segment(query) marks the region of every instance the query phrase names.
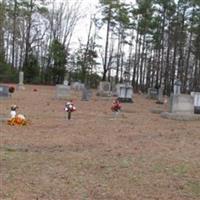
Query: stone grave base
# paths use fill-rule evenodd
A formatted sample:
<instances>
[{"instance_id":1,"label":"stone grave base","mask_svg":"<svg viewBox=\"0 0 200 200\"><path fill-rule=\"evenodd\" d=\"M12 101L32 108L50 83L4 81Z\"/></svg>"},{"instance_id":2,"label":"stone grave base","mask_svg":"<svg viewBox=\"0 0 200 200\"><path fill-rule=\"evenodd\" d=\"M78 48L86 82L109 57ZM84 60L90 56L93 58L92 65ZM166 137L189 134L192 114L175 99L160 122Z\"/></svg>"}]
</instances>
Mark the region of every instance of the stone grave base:
<instances>
[{"instance_id":1,"label":"stone grave base","mask_svg":"<svg viewBox=\"0 0 200 200\"><path fill-rule=\"evenodd\" d=\"M194 109L194 113L196 114L200 114L200 107L195 106Z\"/></svg>"},{"instance_id":2,"label":"stone grave base","mask_svg":"<svg viewBox=\"0 0 200 200\"><path fill-rule=\"evenodd\" d=\"M120 102L125 103L133 103L133 100L130 98L125 98L119 97L117 98Z\"/></svg>"},{"instance_id":3,"label":"stone grave base","mask_svg":"<svg viewBox=\"0 0 200 200\"><path fill-rule=\"evenodd\" d=\"M111 97L112 96L111 92L101 91L97 91L96 96L105 97Z\"/></svg>"},{"instance_id":4,"label":"stone grave base","mask_svg":"<svg viewBox=\"0 0 200 200\"><path fill-rule=\"evenodd\" d=\"M162 101L158 101L160 100L156 101L156 104L164 104L164 102Z\"/></svg>"},{"instance_id":5,"label":"stone grave base","mask_svg":"<svg viewBox=\"0 0 200 200\"><path fill-rule=\"evenodd\" d=\"M154 108L150 109L150 112L156 114L160 114L164 111L163 110L162 108Z\"/></svg>"},{"instance_id":6,"label":"stone grave base","mask_svg":"<svg viewBox=\"0 0 200 200\"><path fill-rule=\"evenodd\" d=\"M195 114L191 113L183 113L185 112L179 113L175 113L163 112L159 115L161 115L161 117L168 119L176 120L181 121L189 121L200 120L200 115Z\"/></svg>"},{"instance_id":7,"label":"stone grave base","mask_svg":"<svg viewBox=\"0 0 200 200\"><path fill-rule=\"evenodd\" d=\"M107 101L111 101L112 100L112 96L104 96L106 97L99 96L97 100L97 101L100 100Z\"/></svg>"},{"instance_id":8,"label":"stone grave base","mask_svg":"<svg viewBox=\"0 0 200 200\"><path fill-rule=\"evenodd\" d=\"M17 86L17 90L25 90L25 88L24 84L18 84Z\"/></svg>"}]
</instances>

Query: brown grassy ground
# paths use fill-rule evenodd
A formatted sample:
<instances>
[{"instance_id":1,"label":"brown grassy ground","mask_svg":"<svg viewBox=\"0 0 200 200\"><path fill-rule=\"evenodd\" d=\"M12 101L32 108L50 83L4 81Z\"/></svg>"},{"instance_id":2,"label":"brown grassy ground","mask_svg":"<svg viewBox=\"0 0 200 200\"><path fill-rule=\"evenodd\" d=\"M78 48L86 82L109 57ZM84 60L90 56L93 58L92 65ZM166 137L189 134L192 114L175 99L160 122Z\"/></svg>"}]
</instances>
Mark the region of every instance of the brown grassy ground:
<instances>
[{"instance_id":1,"label":"brown grassy ground","mask_svg":"<svg viewBox=\"0 0 200 200\"><path fill-rule=\"evenodd\" d=\"M80 94L76 93L72 94L78 110L73 114L71 121L65 120L63 111L65 100L54 100L55 87L43 86L26 86L26 91L16 91L11 100L0 100L0 114L7 114L12 103L19 105L19 112L24 113L32 123L23 127L12 127L1 121L0 123L0 200L130 200L200 200L200 121L184 122L162 119L159 115L151 113L150 109L158 106L155 102L136 95L134 104L123 104L123 111L119 117L113 120L110 110L112 99L103 99L94 95L93 99L88 102L80 101ZM33 88L38 88L37 92L33 92Z\"/></svg>"}]
</instances>

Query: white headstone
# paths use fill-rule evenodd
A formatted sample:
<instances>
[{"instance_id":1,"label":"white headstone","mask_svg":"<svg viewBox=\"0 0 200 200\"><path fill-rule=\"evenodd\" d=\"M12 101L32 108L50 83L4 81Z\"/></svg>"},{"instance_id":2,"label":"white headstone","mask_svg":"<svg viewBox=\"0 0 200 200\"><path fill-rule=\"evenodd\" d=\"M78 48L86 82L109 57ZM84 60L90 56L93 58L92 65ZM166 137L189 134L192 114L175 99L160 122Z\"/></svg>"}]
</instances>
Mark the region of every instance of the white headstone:
<instances>
[{"instance_id":1,"label":"white headstone","mask_svg":"<svg viewBox=\"0 0 200 200\"><path fill-rule=\"evenodd\" d=\"M24 90L25 89L24 84L24 73L25 72L21 71L19 73L19 78L18 89L20 89Z\"/></svg>"},{"instance_id":2,"label":"white headstone","mask_svg":"<svg viewBox=\"0 0 200 200\"><path fill-rule=\"evenodd\" d=\"M116 85L117 91L117 95L118 99L122 102L132 102L133 94L133 90L132 86L124 84L118 84Z\"/></svg>"},{"instance_id":3,"label":"white headstone","mask_svg":"<svg viewBox=\"0 0 200 200\"><path fill-rule=\"evenodd\" d=\"M181 93L181 81L180 80L176 80L174 84L174 95L180 95Z\"/></svg>"},{"instance_id":4,"label":"white headstone","mask_svg":"<svg viewBox=\"0 0 200 200\"><path fill-rule=\"evenodd\" d=\"M170 97L170 112L173 113L194 113L194 98L192 96L188 95L182 95L184 94L177 95L173 95L173 93Z\"/></svg>"},{"instance_id":5,"label":"white headstone","mask_svg":"<svg viewBox=\"0 0 200 200\"><path fill-rule=\"evenodd\" d=\"M56 98L59 99L66 99L70 98L70 93L71 89L70 91L70 86L62 85L58 85L60 84L56 85Z\"/></svg>"}]
</instances>

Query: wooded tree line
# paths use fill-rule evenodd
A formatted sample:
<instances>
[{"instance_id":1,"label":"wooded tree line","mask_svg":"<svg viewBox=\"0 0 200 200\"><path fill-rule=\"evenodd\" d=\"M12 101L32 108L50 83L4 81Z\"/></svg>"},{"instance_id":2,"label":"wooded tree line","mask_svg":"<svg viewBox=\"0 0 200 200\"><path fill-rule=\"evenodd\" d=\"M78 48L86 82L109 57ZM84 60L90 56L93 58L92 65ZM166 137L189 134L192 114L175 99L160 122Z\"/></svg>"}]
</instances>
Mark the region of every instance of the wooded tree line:
<instances>
[{"instance_id":1,"label":"wooded tree line","mask_svg":"<svg viewBox=\"0 0 200 200\"><path fill-rule=\"evenodd\" d=\"M79 1L73 1L76 3L70 4L68 0L57 6L54 1L42 0L3 0L0 4L0 80L4 78L8 80L8 75L14 74L21 70L25 71L25 81L29 83L61 83L64 79L66 72L70 80L79 80L90 83L100 79L99 72L102 72L101 79L116 82L114 83L123 82L124 78L124 73L129 73L131 82L135 90L140 90L145 91L150 87L163 87L165 94L169 94L173 90L173 86L176 79L179 79L183 83L182 91L187 92L193 90L200 90L200 0L137 0L135 4L128 3L118 0L99 0L99 4L95 15L90 17L90 25L88 29L87 42L79 41L80 46L74 50L71 44L74 30L80 18L85 14L81 12ZM101 37L103 33L106 37Z\"/></svg>"}]
</instances>

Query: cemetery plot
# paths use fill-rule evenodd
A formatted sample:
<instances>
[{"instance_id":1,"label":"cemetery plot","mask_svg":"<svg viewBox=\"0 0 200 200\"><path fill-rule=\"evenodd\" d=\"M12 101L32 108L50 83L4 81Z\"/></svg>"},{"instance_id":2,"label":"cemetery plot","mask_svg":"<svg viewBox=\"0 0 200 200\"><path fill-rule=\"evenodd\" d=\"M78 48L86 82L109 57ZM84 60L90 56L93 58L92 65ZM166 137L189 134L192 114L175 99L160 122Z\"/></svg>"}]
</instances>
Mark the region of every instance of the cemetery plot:
<instances>
[{"instance_id":1,"label":"cemetery plot","mask_svg":"<svg viewBox=\"0 0 200 200\"><path fill-rule=\"evenodd\" d=\"M113 98L107 102L96 96L87 102L81 100L81 93L71 92L71 97L77 109L74 113L71 120L66 120L64 108L66 100L56 100L51 98L55 95L55 87L45 86L35 86L27 85L25 90L20 90L8 101L0 101L0 111L4 114L9 113L10 104L17 104L31 121L31 124L23 127L15 127L9 126L4 122L0 122L0 199L35 200L33 199L44 200L50 199L61 200L97 199L106 200L113 199L126 200L130 199L143 200L199 200L200 194L200 186L199 181L200 173L199 169L200 161L200 138L199 134L200 126L200 121L182 122L165 119L148 111L155 106L155 102L149 100L140 95L134 94L134 104L122 104L122 112L123 116L114 120L109 120L112 116L111 106ZM123 109L131 111L123 113ZM32 91L37 87L37 92Z\"/></svg>"}]
</instances>

